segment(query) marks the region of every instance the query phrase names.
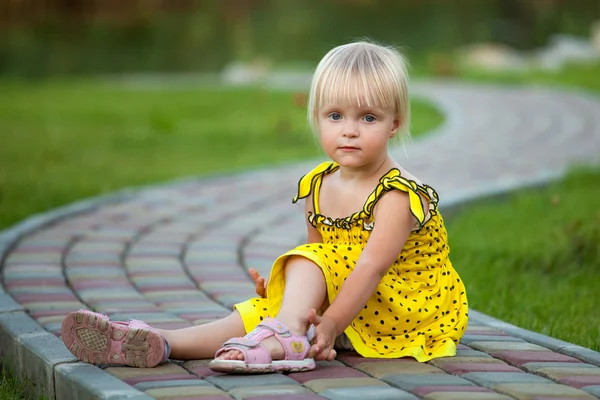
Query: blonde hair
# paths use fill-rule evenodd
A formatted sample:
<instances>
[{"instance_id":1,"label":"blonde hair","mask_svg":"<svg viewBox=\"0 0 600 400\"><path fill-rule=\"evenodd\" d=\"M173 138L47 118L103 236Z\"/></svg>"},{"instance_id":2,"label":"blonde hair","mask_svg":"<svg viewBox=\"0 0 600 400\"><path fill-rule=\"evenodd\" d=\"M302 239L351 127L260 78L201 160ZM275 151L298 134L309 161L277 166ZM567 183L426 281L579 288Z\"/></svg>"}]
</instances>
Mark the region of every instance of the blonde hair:
<instances>
[{"instance_id":1,"label":"blonde hair","mask_svg":"<svg viewBox=\"0 0 600 400\"><path fill-rule=\"evenodd\" d=\"M326 54L318 65L313 76L308 102L308 120L315 133L318 132L318 110L324 106L335 104L355 105L361 107L372 107L393 108L400 122L400 136L410 135L410 105L408 87L408 77L405 58L395 49L364 41L360 41L335 47Z\"/></svg>"}]
</instances>

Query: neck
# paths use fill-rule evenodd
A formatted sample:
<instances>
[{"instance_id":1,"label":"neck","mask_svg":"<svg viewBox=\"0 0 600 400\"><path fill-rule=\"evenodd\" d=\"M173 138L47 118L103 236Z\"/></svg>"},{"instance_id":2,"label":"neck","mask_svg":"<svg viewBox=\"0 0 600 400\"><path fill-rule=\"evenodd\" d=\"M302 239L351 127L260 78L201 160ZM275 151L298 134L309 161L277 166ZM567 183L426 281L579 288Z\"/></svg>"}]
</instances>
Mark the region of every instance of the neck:
<instances>
[{"instance_id":1,"label":"neck","mask_svg":"<svg viewBox=\"0 0 600 400\"><path fill-rule=\"evenodd\" d=\"M386 169L386 167L390 167L393 163L390 157L386 153L384 157L366 165L356 168L340 166L340 179L346 181L361 180L368 179L374 176L380 177L383 169Z\"/></svg>"}]
</instances>

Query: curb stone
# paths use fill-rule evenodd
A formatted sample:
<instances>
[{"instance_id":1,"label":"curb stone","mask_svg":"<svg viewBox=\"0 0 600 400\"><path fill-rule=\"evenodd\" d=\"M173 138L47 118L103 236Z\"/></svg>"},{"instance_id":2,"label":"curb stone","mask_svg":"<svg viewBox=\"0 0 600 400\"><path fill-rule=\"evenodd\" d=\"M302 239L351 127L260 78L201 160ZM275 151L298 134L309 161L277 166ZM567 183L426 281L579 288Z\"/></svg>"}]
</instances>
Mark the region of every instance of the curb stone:
<instances>
[{"instance_id":1,"label":"curb stone","mask_svg":"<svg viewBox=\"0 0 600 400\"><path fill-rule=\"evenodd\" d=\"M480 323L495 328L532 343L545 347L558 353L561 353L581 360L600 367L600 353L584 347L576 345L522 328L497 319L477 311L471 309L468 314L474 317Z\"/></svg>"},{"instance_id":2,"label":"curb stone","mask_svg":"<svg viewBox=\"0 0 600 400\"><path fill-rule=\"evenodd\" d=\"M92 365L79 362L74 363L62 364L55 367L54 375L56 399L60 400L72 398L80 400L93 400L97 399L108 400L126 399L137 400L151 400L153 398L97 367Z\"/></svg>"}]
</instances>

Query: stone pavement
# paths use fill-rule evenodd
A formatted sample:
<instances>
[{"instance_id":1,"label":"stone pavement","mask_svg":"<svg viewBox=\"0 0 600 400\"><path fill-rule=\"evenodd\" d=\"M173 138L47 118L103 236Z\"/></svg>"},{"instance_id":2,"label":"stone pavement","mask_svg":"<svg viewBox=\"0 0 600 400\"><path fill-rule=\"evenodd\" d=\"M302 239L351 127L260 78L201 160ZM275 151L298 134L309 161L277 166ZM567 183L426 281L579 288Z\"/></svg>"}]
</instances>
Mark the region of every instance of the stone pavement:
<instances>
[{"instance_id":1,"label":"stone pavement","mask_svg":"<svg viewBox=\"0 0 600 400\"><path fill-rule=\"evenodd\" d=\"M49 399L266 399L424 399L439 400L466 399L592 399L600 395L600 353L509 325L472 310L470 323L456 357L420 364L409 359L387 360L366 359L351 353L340 355L336 361L319 363L317 371L285 375L229 376L209 372L206 360L169 363L153 369L112 367L104 369L77 362L57 337L64 314L84 306L118 319L139 318L161 328L179 328L207 322L228 315L233 304L255 295L247 270L252 266L267 275L273 258L301 242L305 231L301 205L291 205L299 177L316 163L306 162L289 166L209 178L182 180L163 185L124 191L111 196L86 201L30 219L0 235L2 261L0 295L0 357L21 376L32 380ZM415 91L438 105L447 115L446 123L430 135L409 143L395 151L398 161L439 192L442 206L446 208L470 199L543 182L561 175L572 163L597 163L600 152L600 99L580 93L558 92L545 89L474 86L445 82L415 84Z\"/></svg>"}]
</instances>

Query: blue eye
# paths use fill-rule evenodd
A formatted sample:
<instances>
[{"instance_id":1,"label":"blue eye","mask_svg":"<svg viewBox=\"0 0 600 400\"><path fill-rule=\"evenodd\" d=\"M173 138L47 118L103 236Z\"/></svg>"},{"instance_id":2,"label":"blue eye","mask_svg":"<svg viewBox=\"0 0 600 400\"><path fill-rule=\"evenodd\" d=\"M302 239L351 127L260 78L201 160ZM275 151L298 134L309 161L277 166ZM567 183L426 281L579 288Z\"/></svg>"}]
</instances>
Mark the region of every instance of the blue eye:
<instances>
[{"instance_id":1,"label":"blue eye","mask_svg":"<svg viewBox=\"0 0 600 400\"><path fill-rule=\"evenodd\" d=\"M338 112L334 112L328 115L331 120L337 121L341 119L341 114L337 113Z\"/></svg>"},{"instance_id":2,"label":"blue eye","mask_svg":"<svg viewBox=\"0 0 600 400\"><path fill-rule=\"evenodd\" d=\"M364 117L364 120L367 122L372 123L370 122L375 122L376 118L372 115L368 115Z\"/></svg>"}]
</instances>

